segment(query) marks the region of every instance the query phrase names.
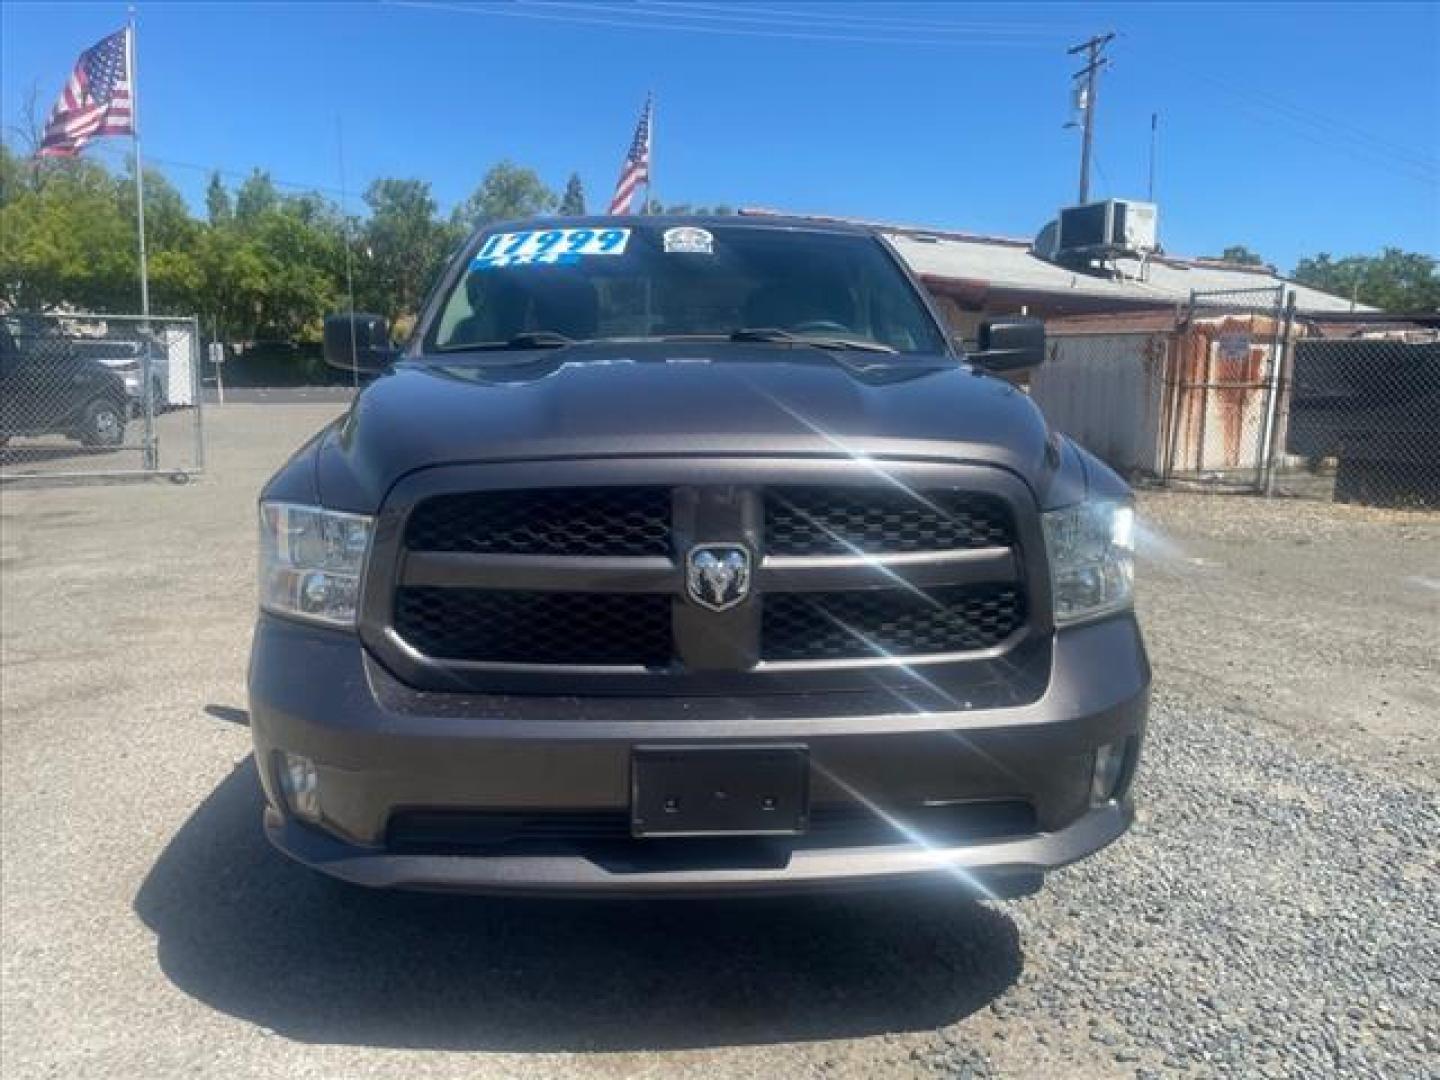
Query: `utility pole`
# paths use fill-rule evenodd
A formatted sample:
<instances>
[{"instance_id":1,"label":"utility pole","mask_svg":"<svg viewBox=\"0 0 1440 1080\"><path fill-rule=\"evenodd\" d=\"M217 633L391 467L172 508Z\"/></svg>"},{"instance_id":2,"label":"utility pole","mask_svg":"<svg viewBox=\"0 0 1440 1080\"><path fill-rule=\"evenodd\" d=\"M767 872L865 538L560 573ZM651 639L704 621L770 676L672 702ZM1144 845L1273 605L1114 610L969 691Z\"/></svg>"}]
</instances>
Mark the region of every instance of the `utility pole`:
<instances>
[{"instance_id":1,"label":"utility pole","mask_svg":"<svg viewBox=\"0 0 1440 1080\"><path fill-rule=\"evenodd\" d=\"M1089 182L1094 126L1098 72L1110 62L1103 57L1103 49L1116 35L1112 32L1092 38L1067 50L1067 56L1086 52L1088 61L1085 67L1075 73L1074 79L1085 79L1082 153L1079 183L1079 204L1087 203L1089 196Z\"/></svg>"},{"instance_id":2,"label":"utility pole","mask_svg":"<svg viewBox=\"0 0 1440 1080\"><path fill-rule=\"evenodd\" d=\"M1155 202L1155 184L1158 126L1158 113L1152 112L1150 131L1150 143L1147 194L1147 201Z\"/></svg>"}]
</instances>

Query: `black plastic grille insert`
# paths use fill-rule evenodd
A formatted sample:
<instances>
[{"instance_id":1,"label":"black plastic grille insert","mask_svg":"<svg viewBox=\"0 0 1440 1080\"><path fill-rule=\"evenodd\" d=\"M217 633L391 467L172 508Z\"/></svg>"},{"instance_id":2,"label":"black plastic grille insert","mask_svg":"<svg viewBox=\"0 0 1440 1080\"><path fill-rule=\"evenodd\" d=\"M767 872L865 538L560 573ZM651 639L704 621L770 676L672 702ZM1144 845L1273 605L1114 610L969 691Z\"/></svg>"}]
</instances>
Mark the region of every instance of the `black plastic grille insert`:
<instances>
[{"instance_id":1,"label":"black plastic grille insert","mask_svg":"<svg viewBox=\"0 0 1440 1080\"><path fill-rule=\"evenodd\" d=\"M514 663L664 666L672 659L671 598L663 594L627 594L538 592L416 587L403 587L395 595L395 627L400 636L418 651L436 659Z\"/></svg>"},{"instance_id":2,"label":"black plastic grille insert","mask_svg":"<svg viewBox=\"0 0 1440 1080\"><path fill-rule=\"evenodd\" d=\"M420 503L411 514L406 529L406 545L409 550L424 551L566 556L668 556L671 552L671 496L668 487L597 487L468 492L434 496Z\"/></svg>"},{"instance_id":3,"label":"black plastic grille insert","mask_svg":"<svg viewBox=\"0 0 1440 1080\"><path fill-rule=\"evenodd\" d=\"M623 808L578 810L476 810L438 809L401 811L389 820L386 839L388 849L396 854L489 855L504 847L507 854L582 850L598 846L673 847L680 844L701 848L715 839L679 840L632 840L629 812ZM919 832L932 844L961 844L1034 834L1038 826L1035 810L1029 801L1017 799L952 805L887 807L883 816L868 807L851 803L812 806L806 835L778 842L799 848L838 848L907 843Z\"/></svg>"},{"instance_id":4,"label":"black plastic grille insert","mask_svg":"<svg viewBox=\"0 0 1440 1080\"><path fill-rule=\"evenodd\" d=\"M1002 501L982 494L946 491L913 492L898 488L787 486L768 489L765 498L766 544L767 554L803 556L855 553L880 554L967 549L1012 545L1014 541L1010 517Z\"/></svg>"},{"instance_id":5,"label":"black plastic grille insert","mask_svg":"<svg viewBox=\"0 0 1440 1080\"><path fill-rule=\"evenodd\" d=\"M770 594L764 598L761 654L764 659L783 661L849 659L885 656L907 656L970 651L996 646L1022 626L1025 617L1023 593L1015 586L982 585L933 588L921 594L901 589L822 593Z\"/></svg>"}]
</instances>

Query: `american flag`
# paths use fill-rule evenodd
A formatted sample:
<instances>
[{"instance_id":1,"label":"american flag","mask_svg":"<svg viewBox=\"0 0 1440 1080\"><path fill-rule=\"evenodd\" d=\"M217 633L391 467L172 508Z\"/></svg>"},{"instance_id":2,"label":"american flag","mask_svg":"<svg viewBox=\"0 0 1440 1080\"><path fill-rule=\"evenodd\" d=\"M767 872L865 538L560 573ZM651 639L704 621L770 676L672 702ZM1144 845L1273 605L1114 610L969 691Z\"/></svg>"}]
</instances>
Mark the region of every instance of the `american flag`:
<instances>
[{"instance_id":1,"label":"american flag","mask_svg":"<svg viewBox=\"0 0 1440 1080\"><path fill-rule=\"evenodd\" d=\"M38 154L42 156L75 156L92 139L100 136L130 134L134 132L131 78L127 28L116 32L82 53L47 122Z\"/></svg>"},{"instance_id":2,"label":"american flag","mask_svg":"<svg viewBox=\"0 0 1440 1080\"><path fill-rule=\"evenodd\" d=\"M653 99L648 97L635 132L634 138L624 161L618 182L607 212L612 215L629 214L633 195L642 182L648 185L651 165L651 132Z\"/></svg>"}]
</instances>

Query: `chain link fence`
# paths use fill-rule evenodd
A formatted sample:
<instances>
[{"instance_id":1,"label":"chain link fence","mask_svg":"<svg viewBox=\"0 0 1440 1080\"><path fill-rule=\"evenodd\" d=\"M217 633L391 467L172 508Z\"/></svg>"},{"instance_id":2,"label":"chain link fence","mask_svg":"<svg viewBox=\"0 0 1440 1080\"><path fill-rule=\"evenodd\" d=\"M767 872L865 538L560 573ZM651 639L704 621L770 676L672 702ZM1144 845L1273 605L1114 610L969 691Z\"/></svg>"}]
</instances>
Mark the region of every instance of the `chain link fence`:
<instances>
[{"instance_id":1,"label":"chain link fence","mask_svg":"<svg viewBox=\"0 0 1440 1080\"><path fill-rule=\"evenodd\" d=\"M1305 337L1294 342L1283 396L1287 421L1277 444L1273 488L1281 494L1391 507L1440 508L1440 335L1432 331L1395 331L1382 336L1335 339Z\"/></svg>"},{"instance_id":2,"label":"chain link fence","mask_svg":"<svg viewBox=\"0 0 1440 1080\"><path fill-rule=\"evenodd\" d=\"M8 313L0 316L0 478L170 475L181 479L202 471L204 466L203 415L200 382L201 343L195 319L74 313L60 314Z\"/></svg>"},{"instance_id":3,"label":"chain link fence","mask_svg":"<svg viewBox=\"0 0 1440 1080\"><path fill-rule=\"evenodd\" d=\"M1176 333L1167 382L1173 406L1167 431L1169 442L1163 476L1169 481L1187 480L1254 491L1268 490L1271 450L1279 417L1286 343L1290 334L1293 311L1287 308L1286 289L1278 287L1191 293L1189 309Z\"/></svg>"},{"instance_id":4,"label":"chain link fence","mask_svg":"<svg viewBox=\"0 0 1440 1080\"><path fill-rule=\"evenodd\" d=\"M1051 422L1127 476L1161 481L1174 486L1196 485L1250 492L1265 490L1269 480L1270 450L1280 420L1279 401L1290 312L1280 289L1194 295L1186 311L1098 315L1063 321L1050 329L1047 361L1031 375L1031 392Z\"/></svg>"},{"instance_id":5,"label":"chain link fence","mask_svg":"<svg viewBox=\"0 0 1440 1080\"><path fill-rule=\"evenodd\" d=\"M1172 314L1158 312L1061 320L1050 328L1047 362L1031 376L1031 392L1052 422L1128 477L1175 487L1234 491L1401 507L1440 507L1440 331L1402 325L1335 338L1335 326L1297 317L1287 289L1194 294L1188 307Z\"/></svg>"}]
</instances>

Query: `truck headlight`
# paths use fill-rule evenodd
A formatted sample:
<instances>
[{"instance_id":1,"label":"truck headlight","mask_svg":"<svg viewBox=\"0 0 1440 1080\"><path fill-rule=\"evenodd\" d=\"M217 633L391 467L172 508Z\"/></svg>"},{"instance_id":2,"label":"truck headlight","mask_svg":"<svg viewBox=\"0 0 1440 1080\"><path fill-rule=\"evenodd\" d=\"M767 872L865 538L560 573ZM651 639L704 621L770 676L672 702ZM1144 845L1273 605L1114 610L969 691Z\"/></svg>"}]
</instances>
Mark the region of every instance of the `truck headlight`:
<instances>
[{"instance_id":1,"label":"truck headlight","mask_svg":"<svg viewBox=\"0 0 1440 1080\"><path fill-rule=\"evenodd\" d=\"M279 502L262 502L260 508L259 590L261 609L334 626L353 627L356 623L361 581L373 526L372 517Z\"/></svg>"},{"instance_id":2,"label":"truck headlight","mask_svg":"<svg viewBox=\"0 0 1440 1080\"><path fill-rule=\"evenodd\" d=\"M1051 579L1055 624L1067 625L1119 611L1131 606L1133 594L1134 552L1134 507L1127 502L1089 501L1042 515Z\"/></svg>"}]
</instances>

